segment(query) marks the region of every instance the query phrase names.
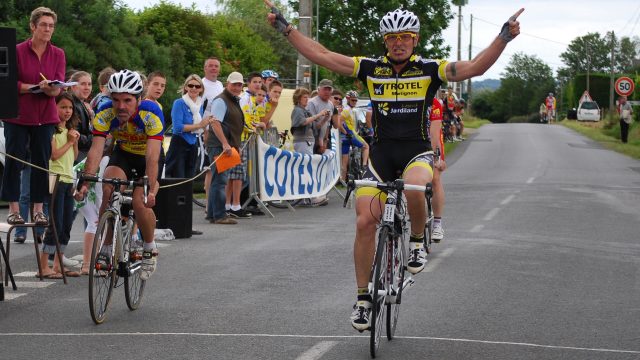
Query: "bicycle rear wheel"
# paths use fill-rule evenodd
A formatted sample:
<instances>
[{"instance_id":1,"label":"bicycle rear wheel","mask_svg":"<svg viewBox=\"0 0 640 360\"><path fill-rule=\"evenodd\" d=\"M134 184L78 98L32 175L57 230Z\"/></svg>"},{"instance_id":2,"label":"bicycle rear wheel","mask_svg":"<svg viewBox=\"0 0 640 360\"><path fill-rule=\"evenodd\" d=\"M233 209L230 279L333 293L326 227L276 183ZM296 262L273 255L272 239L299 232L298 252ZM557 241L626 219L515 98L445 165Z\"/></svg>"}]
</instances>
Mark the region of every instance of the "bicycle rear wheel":
<instances>
[{"instance_id":1,"label":"bicycle rear wheel","mask_svg":"<svg viewBox=\"0 0 640 360\"><path fill-rule=\"evenodd\" d=\"M386 248L388 241L392 241L390 232L387 227L383 227L379 230L378 237L378 242L374 265L372 271L372 303L370 323L370 353L372 358L376 358L376 353L379 347L381 334L384 326L385 304L385 300L387 293L387 284L388 274L387 269L388 259L388 252Z\"/></svg>"},{"instance_id":2,"label":"bicycle rear wheel","mask_svg":"<svg viewBox=\"0 0 640 360\"><path fill-rule=\"evenodd\" d=\"M89 304L91 317L96 324L100 324L104 322L107 310L116 281L116 270L115 266L117 259L116 253L118 248L117 237L118 231L116 221L116 217L114 213L107 211L101 217L94 239L89 272ZM111 243L111 251L103 252L107 258L108 264L103 269L103 264L96 264L97 258L106 243Z\"/></svg>"},{"instance_id":3,"label":"bicycle rear wheel","mask_svg":"<svg viewBox=\"0 0 640 360\"><path fill-rule=\"evenodd\" d=\"M123 239L125 252L128 253L127 265L128 275L124 277L125 297L128 308L133 311L137 309L141 304L146 282L147 281L140 279L142 259L142 239L135 241L132 240L132 231L134 227L135 221L128 223L130 228L125 239Z\"/></svg>"},{"instance_id":4,"label":"bicycle rear wheel","mask_svg":"<svg viewBox=\"0 0 640 360\"><path fill-rule=\"evenodd\" d=\"M406 268L404 241L402 236L398 236L389 242L387 248L389 265L387 268L391 270L389 274L389 294L387 304L387 314L386 328L388 340L392 340L394 336L398 320Z\"/></svg>"}]
</instances>

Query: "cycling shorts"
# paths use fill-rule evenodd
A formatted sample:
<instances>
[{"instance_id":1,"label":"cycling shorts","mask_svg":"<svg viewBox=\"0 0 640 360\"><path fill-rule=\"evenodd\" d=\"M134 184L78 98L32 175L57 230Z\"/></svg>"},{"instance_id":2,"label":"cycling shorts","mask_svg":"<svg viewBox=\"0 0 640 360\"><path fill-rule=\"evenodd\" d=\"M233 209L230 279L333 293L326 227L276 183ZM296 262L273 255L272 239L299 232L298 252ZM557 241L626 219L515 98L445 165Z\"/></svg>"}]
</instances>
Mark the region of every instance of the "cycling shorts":
<instances>
[{"instance_id":1,"label":"cycling shorts","mask_svg":"<svg viewBox=\"0 0 640 360\"><path fill-rule=\"evenodd\" d=\"M430 142L421 140L415 141L403 141L383 140L372 145L370 154L369 163L363 176L364 180L392 181L403 176L410 169L416 167L425 168L433 177L433 152L431 148ZM360 187L356 192L356 197L361 196L375 196L379 194L380 190L374 187Z\"/></svg>"},{"instance_id":2,"label":"cycling shorts","mask_svg":"<svg viewBox=\"0 0 640 360\"><path fill-rule=\"evenodd\" d=\"M359 135L352 132L349 132L351 136L347 136L341 135L342 152L340 153L343 155L348 155L351 147L353 146L356 147L361 148L364 146L365 142Z\"/></svg>"},{"instance_id":3,"label":"cycling shorts","mask_svg":"<svg viewBox=\"0 0 640 360\"><path fill-rule=\"evenodd\" d=\"M114 166L122 169L129 180L141 178L146 174L146 159L145 155L137 155L121 149L119 146L116 146L113 151L108 163L107 167ZM158 180L160 180L163 164L162 159L159 159L158 174Z\"/></svg>"}]
</instances>

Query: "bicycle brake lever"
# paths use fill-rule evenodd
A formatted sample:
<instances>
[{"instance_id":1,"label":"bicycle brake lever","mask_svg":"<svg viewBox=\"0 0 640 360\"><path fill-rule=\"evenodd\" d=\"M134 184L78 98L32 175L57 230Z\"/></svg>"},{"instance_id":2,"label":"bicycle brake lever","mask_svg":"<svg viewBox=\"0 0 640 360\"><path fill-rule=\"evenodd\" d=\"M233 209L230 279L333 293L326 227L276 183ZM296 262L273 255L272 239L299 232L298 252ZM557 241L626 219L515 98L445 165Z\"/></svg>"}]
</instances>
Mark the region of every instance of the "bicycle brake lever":
<instances>
[{"instance_id":1,"label":"bicycle brake lever","mask_svg":"<svg viewBox=\"0 0 640 360\"><path fill-rule=\"evenodd\" d=\"M347 191L345 195L343 204L343 208L346 208L348 202L354 187L355 187L355 184L351 174L349 177L347 181Z\"/></svg>"},{"instance_id":2,"label":"bicycle brake lever","mask_svg":"<svg viewBox=\"0 0 640 360\"><path fill-rule=\"evenodd\" d=\"M143 188L144 202L146 205L147 201L148 190L148 186L149 180L148 182L148 177L146 174L143 178Z\"/></svg>"}]
</instances>

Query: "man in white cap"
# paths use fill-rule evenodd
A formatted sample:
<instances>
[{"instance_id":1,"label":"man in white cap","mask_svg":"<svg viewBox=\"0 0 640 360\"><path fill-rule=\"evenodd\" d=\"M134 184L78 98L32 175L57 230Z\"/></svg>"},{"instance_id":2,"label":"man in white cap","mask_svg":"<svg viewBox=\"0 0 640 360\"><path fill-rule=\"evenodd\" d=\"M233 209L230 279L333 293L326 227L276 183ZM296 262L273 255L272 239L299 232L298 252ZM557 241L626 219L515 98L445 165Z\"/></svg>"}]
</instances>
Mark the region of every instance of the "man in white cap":
<instances>
[{"instance_id":1,"label":"man in white cap","mask_svg":"<svg viewBox=\"0 0 640 360\"><path fill-rule=\"evenodd\" d=\"M207 151L210 159L216 159L222 152L230 156L232 147L240 151L240 139L244 124L244 115L239 103L239 97L242 92L244 81L242 74L233 71L227 78L226 86L222 93L215 98L211 105L211 113L215 120L211 124L207 141ZM226 212L225 205L226 198L225 189L228 180L226 171L219 173L215 167L211 169L212 175L208 198L207 213L207 218L211 223L220 224L237 224L237 221L229 217Z\"/></svg>"}]
</instances>

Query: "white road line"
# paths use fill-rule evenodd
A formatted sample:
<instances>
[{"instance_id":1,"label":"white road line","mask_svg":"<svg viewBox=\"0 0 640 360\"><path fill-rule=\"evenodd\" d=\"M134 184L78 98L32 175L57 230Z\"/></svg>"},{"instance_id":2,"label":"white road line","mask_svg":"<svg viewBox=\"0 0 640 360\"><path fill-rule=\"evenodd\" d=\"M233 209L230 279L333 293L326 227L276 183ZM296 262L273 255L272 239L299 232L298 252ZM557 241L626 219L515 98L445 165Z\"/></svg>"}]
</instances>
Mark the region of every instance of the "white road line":
<instances>
[{"instance_id":1,"label":"white road line","mask_svg":"<svg viewBox=\"0 0 640 360\"><path fill-rule=\"evenodd\" d=\"M11 300L15 299L24 295L26 295L26 293L14 293L8 292L10 293L5 292L5 301Z\"/></svg>"},{"instance_id":2,"label":"white road line","mask_svg":"<svg viewBox=\"0 0 640 360\"><path fill-rule=\"evenodd\" d=\"M23 288L44 288L52 285L56 283L54 282L47 282L41 281L37 280L39 281L16 281L16 285L18 289Z\"/></svg>"},{"instance_id":3,"label":"white road line","mask_svg":"<svg viewBox=\"0 0 640 360\"><path fill-rule=\"evenodd\" d=\"M483 224L480 224L476 225L469 231L474 233L476 232L480 232L484 227L484 225Z\"/></svg>"},{"instance_id":4,"label":"white road line","mask_svg":"<svg viewBox=\"0 0 640 360\"><path fill-rule=\"evenodd\" d=\"M506 205L512 201L515 197L515 195L513 194L511 195L510 195L506 198L499 204L503 205Z\"/></svg>"},{"instance_id":5,"label":"white road line","mask_svg":"<svg viewBox=\"0 0 640 360\"><path fill-rule=\"evenodd\" d=\"M232 337L287 338L310 339L368 339L370 335L324 335L280 334L251 333L237 334L229 333L225 334L221 333L199 333L177 332L154 333L150 332L139 332L129 333L125 332L113 333L104 332L104 333L94 332L96 333L0 333L0 337L32 337L36 336L45 337L66 337L70 336L85 337L95 337L118 336L130 337L137 336L147 337L154 336L181 336L204 337ZM640 350L633 350L602 348L592 348L569 346L537 344L533 343L483 340L458 338L451 338L433 337L425 336L421 337L415 336L397 336L397 338L404 339L419 340L440 341L461 342L483 344L515 346L567 350L612 353L617 353L640 354Z\"/></svg>"},{"instance_id":6,"label":"white road line","mask_svg":"<svg viewBox=\"0 0 640 360\"><path fill-rule=\"evenodd\" d=\"M483 220L488 221L492 220L498 213L500 210L500 208L494 208L487 213L483 219Z\"/></svg>"},{"instance_id":7,"label":"white road line","mask_svg":"<svg viewBox=\"0 0 640 360\"><path fill-rule=\"evenodd\" d=\"M527 184L531 184L535 179L535 177L530 177L526 182Z\"/></svg>"},{"instance_id":8,"label":"white road line","mask_svg":"<svg viewBox=\"0 0 640 360\"><path fill-rule=\"evenodd\" d=\"M422 271L427 272L432 272L444 259L445 258L451 255L455 250L455 248L448 248L440 252L439 252L437 257L433 260L429 260L424 270Z\"/></svg>"},{"instance_id":9,"label":"white road line","mask_svg":"<svg viewBox=\"0 0 640 360\"><path fill-rule=\"evenodd\" d=\"M32 271L24 271L26 272L22 272L15 274L14 273L14 277L30 277L35 278L36 272Z\"/></svg>"},{"instance_id":10,"label":"white road line","mask_svg":"<svg viewBox=\"0 0 640 360\"><path fill-rule=\"evenodd\" d=\"M318 343L295 359L298 360L316 360L321 358L321 357L338 343L337 341L323 341Z\"/></svg>"}]
</instances>

